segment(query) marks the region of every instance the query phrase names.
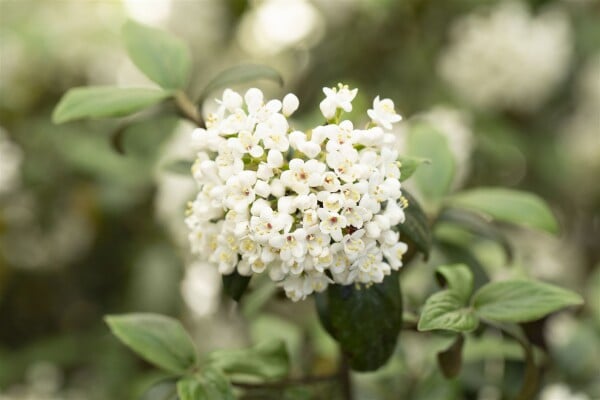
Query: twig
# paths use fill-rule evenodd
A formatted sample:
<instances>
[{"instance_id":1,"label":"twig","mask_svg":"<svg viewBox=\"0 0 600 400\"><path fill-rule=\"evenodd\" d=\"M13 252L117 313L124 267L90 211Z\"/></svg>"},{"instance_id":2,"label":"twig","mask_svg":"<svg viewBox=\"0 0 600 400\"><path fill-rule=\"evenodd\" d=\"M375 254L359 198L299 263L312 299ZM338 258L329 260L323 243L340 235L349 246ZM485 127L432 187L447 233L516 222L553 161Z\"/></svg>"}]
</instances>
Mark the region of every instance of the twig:
<instances>
[{"instance_id":1,"label":"twig","mask_svg":"<svg viewBox=\"0 0 600 400\"><path fill-rule=\"evenodd\" d=\"M341 386L343 396L345 400L353 400L352 382L351 381L350 369L347 361L346 356L342 355L341 357L339 374L339 378Z\"/></svg>"},{"instance_id":2,"label":"twig","mask_svg":"<svg viewBox=\"0 0 600 400\"><path fill-rule=\"evenodd\" d=\"M184 92L179 91L175 94L174 99L176 104L184 117L193 122L200 127L204 127L205 125L204 121L198 108L189 98Z\"/></svg>"}]
</instances>

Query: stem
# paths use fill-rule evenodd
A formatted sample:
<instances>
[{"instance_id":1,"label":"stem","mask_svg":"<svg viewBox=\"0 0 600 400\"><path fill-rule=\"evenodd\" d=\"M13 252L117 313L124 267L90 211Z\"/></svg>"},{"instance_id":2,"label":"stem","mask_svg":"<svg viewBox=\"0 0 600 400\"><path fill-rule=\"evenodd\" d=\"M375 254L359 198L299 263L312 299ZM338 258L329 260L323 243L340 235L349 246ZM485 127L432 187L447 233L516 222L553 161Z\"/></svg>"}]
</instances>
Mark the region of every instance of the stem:
<instances>
[{"instance_id":1,"label":"stem","mask_svg":"<svg viewBox=\"0 0 600 400\"><path fill-rule=\"evenodd\" d=\"M353 400L354 398L352 390L352 385L351 380L350 369L346 358L343 354L340 363L339 378L340 382L343 396L345 400Z\"/></svg>"},{"instance_id":2,"label":"stem","mask_svg":"<svg viewBox=\"0 0 600 400\"><path fill-rule=\"evenodd\" d=\"M331 374L333 375L313 376L307 376L302 378L292 379L287 379L275 382L253 383L231 381L231 384L239 388L252 389L279 389L286 388L290 386L295 386L316 384L338 380L339 374Z\"/></svg>"},{"instance_id":3,"label":"stem","mask_svg":"<svg viewBox=\"0 0 600 400\"><path fill-rule=\"evenodd\" d=\"M187 119L193 122L200 127L205 127L204 121L199 110L193 102L189 98L183 91L179 91L175 93L174 98L175 102L183 116Z\"/></svg>"}]
</instances>

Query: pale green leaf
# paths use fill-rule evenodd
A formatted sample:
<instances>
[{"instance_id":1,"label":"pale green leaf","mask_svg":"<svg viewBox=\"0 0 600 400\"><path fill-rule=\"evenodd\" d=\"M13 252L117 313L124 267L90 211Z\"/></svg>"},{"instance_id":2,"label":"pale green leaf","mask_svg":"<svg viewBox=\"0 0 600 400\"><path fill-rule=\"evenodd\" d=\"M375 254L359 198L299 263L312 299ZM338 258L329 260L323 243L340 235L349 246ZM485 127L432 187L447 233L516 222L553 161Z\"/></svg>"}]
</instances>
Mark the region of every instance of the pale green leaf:
<instances>
[{"instance_id":1,"label":"pale green leaf","mask_svg":"<svg viewBox=\"0 0 600 400\"><path fill-rule=\"evenodd\" d=\"M157 103L170 96L170 93L158 89L140 88L128 88L91 86L70 89L61 99L53 112L52 117L54 123L62 123L73 120L85 118L118 117L125 116L134 113Z\"/></svg>"},{"instance_id":2,"label":"pale green leaf","mask_svg":"<svg viewBox=\"0 0 600 400\"><path fill-rule=\"evenodd\" d=\"M422 195L428 202L435 203L448 193L455 173L455 161L450 149L446 138L428 123L420 121L412 125L408 134L408 152L410 156L431 160L431 163L423 166L414 173L414 180Z\"/></svg>"},{"instance_id":3,"label":"pale green leaf","mask_svg":"<svg viewBox=\"0 0 600 400\"><path fill-rule=\"evenodd\" d=\"M493 282L484 286L477 291L473 299L473 306L479 316L493 321L518 323L531 321L539 319L551 313L569 306L579 305L583 303L582 297L576 293L550 284L528 280L509 280L507 281Z\"/></svg>"},{"instance_id":4,"label":"pale green leaf","mask_svg":"<svg viewBox=\"0 0 600 400\"><path fill-rule=\"evenodd\" d=\"M289 358L285 342L278 340L266 341L247 349L231 349L217 350L210 353L207 357L207 361L209 364L231 376L253 379L260 378L270 380L279 379L288 375L289 365Z\"/></svg>"},{"instance_id":5,"label":"pale green leaf","mask_svg":"<svg viewBox=\"0 0 600 400\"><path fill-rule=\"evenodd\" d=\"M431 164L431 160L419 157L400 157L398 161L400 162L400 173L401 171L400 180L401 182L406 180L412 176L422 164Z\"/></svg>"},{"instance_id":6,"label":"pale green leaf","mask_svg":"<svg viewBox=\"0 0 600 400\"><path fill-rule=\"evenodd\" d=\"M161 368L174 373L182 373L196 364L196 352L192 341L180 322L172 318L155 314L136 313L116 316L108 316L104 318L115 336L143 358Z\"/></svg>"},{"instance_id":7,"label":"pale green leaf","mask_svg":"<svg viewBox=\"0 0 600 400\"><path fill-rule=\"evenodd\" d=\"M530 193L515 190L500 188L479 188L458 193L452 196L449 200L452 205L482 212L497 220L526 226L554 233L558 232L558 224L548 205L539 197Z\"/></svg>"},{"instance_id":8,"label":"pale green leaf","mask_svg":"<svg viewBox=\"0 0 600 400\"><path fill-rule=\"evenodd\" d=\"M178 381L177 386L177 392L180 400L235 400L232 387L224 374L216 369L211 367L205 367L198 376L185 378Z\"/></svg>"},{"instance_id":9,"label":"pale green leaf","mask_svg":"<svg viewBox=\"0 0 600 400\"><path fill-rule=\"evenodd\" d=\"M447 265L441 266L436 269L436 273L439 281L447 286L448 289L456 293L464 304L469 300L473 290L473 275L469 267L463 264L455 264L453 265Z\"/></svg>"},{"instance_id":10,"label":"pale green leaf","mask_svg":"<svg viewBox=\"0 0 600 400\"><path fill-rule=\"evenodd\" d=\"M162 30L154 28L130 20L125 23L123 30L123 38L129 55L134 64L150 79L165 89L183 89L188 81L191 68L191 56L185 43L178 38Z\"/></svg>"}]
</instances>

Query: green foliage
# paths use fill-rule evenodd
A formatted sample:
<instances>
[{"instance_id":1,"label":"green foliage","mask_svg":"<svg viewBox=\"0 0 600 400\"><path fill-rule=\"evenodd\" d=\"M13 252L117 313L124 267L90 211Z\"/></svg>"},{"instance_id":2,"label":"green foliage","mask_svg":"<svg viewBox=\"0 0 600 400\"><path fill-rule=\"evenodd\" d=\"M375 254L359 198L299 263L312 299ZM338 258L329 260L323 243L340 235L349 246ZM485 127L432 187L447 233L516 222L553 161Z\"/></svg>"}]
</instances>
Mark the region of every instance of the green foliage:
<instances>
[{"instance_id":1,"label":"green foliage","mask_svg":"<svg viewBox=\"0 0 600 400\"><path fill-rule=\"evenodd\" d=\"M400 173L401 171L400 181L402 182L406 180L412 176L422 164L431 164L431 160L423 158L417 157L399 157L400 167Z\"/></svg>"},{"instance_id":2,"label":"green foliage","mask_svg":"<svg viewBox=\"0 0 600 400\"><path fill-rule=\"evenodd\" d=\"M214 351L207 355L207 363L231 376L237 377L241 379L259 380L275 380L287 376L289 369L289 358L286 346L284 342L279 340L273 340L260 343L250 348L244 349L227 349Z\"/></svg>"},{"instance_id":3,"label":"green foliage","mask_svg":"<svg viewBox=\"0 0 600 400\"><path fill-rule=\"evenodd\" d=\"M139 355L157 366L173 373L182 373L196 365L197 361L195 348L190 338L182 326L178 321L171 318L154 314L139 313L116 316L108 316L104 318L115 336Z\"/></svg>"},{"instance_id":4,"label":"green foliage","mask_svg":"<svg viewBox=\"0 0 600 400\"><path fill-rule=\"evenodd\" d=\"M440 329L458 332L468 332L474 330L478 325L478 321L471 308L466 305L473 289L473 279L472 274L468 267L462 264L447 266L442 266L437 269L437 273L444 279L447 285L447 289L434 294L428 298L424 306L419 320L418 327L420 331L436 330Z\"/></svg>"},{"instance_id":5,"label":"green foliage","mask_svg":"<svg viewBox=\"0 0 600 400\"><path fill-rule=\"evenodd\" d=\"M401 240L408 243L410 247L414 246L428 258L431 246L431 234L427 217L417 201L406 191L403 191L403 195L406 199L408 204L404 211L405 213L405 221L397 226L397 228L401 233Z\"/></svg>"},{"instance_id":6,"label":"green foliage","mask_svg":"<svg viewBox=\"0 0 600 400\"><path fill-rule=\"evenodd\" d=\"M125 44L129 55L134 64L150 79L165 89L174 90L184 88L188 81L191 68L191 57L187 46L179 39L164 31L146 26L130 20L125 23L122 31Z\"/></svg>"},{"instance_id":7,"label":"green foliage","mask_svg":"<svg viewBox=\"0 0 600 400\"><path fill-rule=\"evenodd\" d=\"M200 99L201 103L211 92L234 85L259 80L270 80L282 86L284 82L282 77L278 71L270 67L264 65L250 64L244 64L226 69L221 72L209 82L203 90Z\"/></svg>"},{"instance_id":8,"label":"green foliage","mask_svg":"<svg viewBox=\"0 0 600 400\"><path fill-rule=\"evenodd\" d=\"M357 371L373 371L384 365L393 353L402 324L402 300L397 272L393 272L380 283L369 286L357 285L330 285L325 292L317 294L316 299L318 307L319 316L324 326L332 336L340 345L342 351L348 358L350 366Z\"/></svg>"},{"instance_id":9,"label":"green foliage","mask_svg":"<svg viewBox=\"0 0 600 400\"><path fill-rule=\"evenodd\" d=\"M240 275L237 271L235 271L228 275L223 275L222 278L223 284L223 288L226 294L234 300L239 301L246 290L251 280L251 276L244 276Z\"/></svg>"},{"instance_id":10,"label":"green foliage","mask_svg":"<svg viewBox=\"0 0 600 400\"><path fill-rule=\"evenodd\" d=\"M137 88L97 87L82 87L71 89L64 95L54 110L52 117L54 123L62 123L78 119L87 118L118 117L125 116L131 114L158 103L171 95L169 93L159 89Z\"/></svg>"},{"instance_id":11,"label":"green foliage","mask_svg":"<svg viewBox=\"0 0 600 400\"><path fill-rule=\"evenodd\" d=\"M499 221L507 222L526 226L546 231L552 233L558 233L558 224L550 209L542 199L535 195L530 193L507 189L499 188L478 188L458 193L449 199L450 203L458 207L463 207L484 213Z\"/></svg>"},{"instance_id":12,"label":"green foliage","mask_svg":"<svg viewBox=\"0 0 600 400\"><path fill-rule=\"evenodd\" d=\"M209 366L193 377L187 377L182 379L177 382L177 392L180 400L236 400L232 387L226 376L218 370Z\"/></svg>"},{"instance_id":13,"label":"green foliage","mask_svg":"<svg viewBox=\"0 0 600 400\"><path fill-rule=\"evenodd\" d=\"M478 238L484 238L495 242L502 247L509 264L513 259L513 250L511 245L507 238L499 228L491 224L491 220L482 215L472 211L464 209L452 208L445 208L438 217L437 223L445 224L449 224L454 228L465 230Z\"/></svg>"},{"instance_id":14,"label":"green foliage","mask_svg":"<svg viewBox=\"0 0 600 400\"><path fill-rule=\"evenodd\" d=\"M477 327L480 318L496 323L509 322L517 323L533 321L566 307L583 304L583 299L578 294L546 283L527 280L511 280L489 283L480 288L474 295L469 306L467 306L473 287L473 277L469 268L464 265L440 266L437 271L438 276L442 276L449 288L434 294L428 298L423 308L417 329L422 331L433 330L446 330L458 332L467 332L473 330Z\"/></svg>"},{"instance_id":15,"label":"green foliage","mask_svg":"<svg viewBox=\"0 0 600 400\"><path fill-rule=\"evenodd\" d=\"M473 304L479 316L492 321L521 323L536 320L565 307L583 304L583 299L576 293L545 283L528 280L508 280L510 281L493 282L486 285L477 292L473 299Z\"/></svg>"},{"instance_id":16,"label":"green foliage","mask_svg":"<svg viewBox=\"0 0 600 400\"><path fill-rule=\"evenodd\" d=\"M408 152L410 156L432 160L430 164L426 165L415 172L414 175L415 182L421 193L427 201L436 204L449 192L455 172L455 161L450 149L446 138L429 124L423 122L419 122L412 125L408 135Z\"/></svg>"}]
</instances>

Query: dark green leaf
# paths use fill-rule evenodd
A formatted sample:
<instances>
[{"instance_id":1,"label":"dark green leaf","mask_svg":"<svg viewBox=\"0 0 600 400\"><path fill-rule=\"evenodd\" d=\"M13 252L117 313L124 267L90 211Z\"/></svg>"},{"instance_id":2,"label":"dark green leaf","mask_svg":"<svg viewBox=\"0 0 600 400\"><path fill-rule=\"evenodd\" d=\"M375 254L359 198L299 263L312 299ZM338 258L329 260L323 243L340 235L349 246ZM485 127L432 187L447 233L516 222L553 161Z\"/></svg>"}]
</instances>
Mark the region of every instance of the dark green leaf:
<instances>
[{"instance_id":1,"label":"dark green leaf","mask_svg":"<svg viewBox=\"0 0 600 400\"><path fill-rule=\"evenodd\" d=\"M286 346L283 341L277 340L260 343L248 349L236 349L218 350L211 353L206 357L209 364L231 376L254 379L259 378L270 380L280 379L288 374L289 366L289 358Z\"/></svg>"},{"instance_id":2,"label":"dark green leaf","mask_svg":"<svg viewBox=\"0 0 600 400\"><path fill-rule=\"evenodd\" d=\"M138 313L115 316L107 316L105 319L111 330L122 342L146 360L170 372L179 373L184 372L196 364L196 353L193 343L181 324L175 319L159 315Z\"/></svg>"},{"instance_id":3,"label":"dark green leaf","mask_svg":"<svg viewBox=\"0 0 600 400\"><path fill-rule=\"evenodd\" d=\"M431 125L423 121L418 121L411 126L408 136L408 152L410 156L428 159L431 160L431 165L426 165L415 172L414 177L416 184L424 198L433 203L435 203L449 192L454 175L455 169L455 162L454 157L450 149L446 138Z\"/></svg>"},{"instance_id":4,"label":"dark green leaf","mask_svg":"<svg viewBox=\"0 0 600 400\"><path fill-rule=\"evenodd\" d=\"M478 315L491 321L508 322L527 322L539 319L551 313L569 306L579 305L583 303L582 297L576 293L550 284L528 280L507 280L509 281L494 282L487 284L478 290L473 299L473 305Z\"/></svg>"},{"instance_id":5,"label":"dark green leaf","mask_svg":"<svg viewBox=\"0 0 600 400\"><path fill-rule=\"evenodd\" d=\"M397 228L401 233L401 240L406 242L409 246L409 248L414 247L423 253L426 259L428 258L431 245L431 234L428 219L416 199L410 195L407 191L403 191L403 195L406 199L408 204L404 211L406 217L405 221L397 226Z\"/></svg>"},{"instance_id":6,"label":"dark green leaf","mask_svg":"<svg viewBox=\"0 0 600 400\"><path fill-rule=\"evenodd\" d=\"M200 102L207 98L209 94L216 90L232 86L233 85L245 83L262 79L271 80L283 87L283 79L279 72L273 68L263 65L247 64L232 67L223 71L211 80L204 89L200 98Z\"/></svg>"},{"instance_id":7,"label":"dark green leaf","mask_svg":"<svg viewBox=\"0 0 600 400\"><path fill-rule=\"evenodd\" d=\"M554 233L558 233L558 224L554 216L546 203L542 199L535 195L530 193L507 189L499 188L480 188L458 193L449 199L451 204L458 207L462 207L475 210L486 214L497 220L526 226Z\"/></svg>"},{"instance_id":8,"label":"dark green leaf","mask_svg":"<svg viewBox=\"0 0 600 400\"><path fill-rule=\"evenodd\" d=\"M239 301L246 290L248 286L252 276L244 276L240 275L237 271L235 271L228 275L222 275L223 286L225 293L235 301Z\"/></svg>"},{"instance_id":9,"label":"dark green leaf","mask_svg":"<svg viewBox=\"0 0 600 400\"><path fill-rule=\"evenodd\" d=\"M400 180L401 182L405 181L413 175L421 164L431 164L431 160L423 158L417 157L402 157L399 159L400 165L400 173L401 171Z\"/></svg>"},{"instance_id":10,"label":"dark green leaf","mask_svg":"<svg viewBox=\"0 0 600 400\"><path fill-rule=\"evenodd\" d=\"M485 238L495 242L501 246L505 253L508 263L511 264L514 256L512 246L504 234L488 220L481 215L467 210L451 208L448 208L443 210L438 218L438 222L449 223L467 230L472 233L477 237L481 238Z\"/></svg>"},{"instance_id":11,"label":"dark green leaf","mask_svg":"<svg viewBox=\"0 0 600 400\"><path fill-rule=\"evenodd\" d=\"M169 93L158 89L138 88L126 88L94 86L70 89L61 99L53 112L52 118L54 123L62 123L73 120L85 118L120 117L134 113L157 103L170 96Z\"/></svg>"},{"instance_id":12,"label":"dark green leaf","mask_svg":"<svg viewBox=\"0 0 600 400\"><path fill-rule=\"evenodd\" d=\"M386 277L382 283L372 285L368 287L361 285L330 285L326 291L316 295L317 308L322 324L339 344L343 353L347 356L351 367L358 371L373 371L384 365L393 353L402 324L402 301L397 271Z\"/></svg>"},{"instance_id":13,"label":"dark green leaf","mask_svg":"<svg viewBox=\"0 0 600 400\"><path fill-rule=\"evenodd\" d=\"M449 379L456 377L460 372L462 365L462 352L464 341L464 335L459 334L451 346L447 349L437 354L438 364L444 376Z\"/></svg>"},{"instance_id":14,"label":"dark green leaf","mask_svg":"<svg viewBox=\"0 0 600 400\"><path fill-rule=\"evenodd\" d=\"M166 162L163 166L163 169L168 172L176 174L181 175L191 176L191 169L195 161L187 160L174 160Z\"/></svg>"},{"instance_id":15,"label":"dark green leaf","mask_svg":"<svg viewBox=\"0 0 600 400\"><path fill-rule=\"evenodd\" d=\"M191 68L191 56L185 43L176 37L164 31L128 20L123 27L123 37L129 55L134 64L149 78L165 89L183 89L188 81Z\"/></svg>"}]
</instances>

